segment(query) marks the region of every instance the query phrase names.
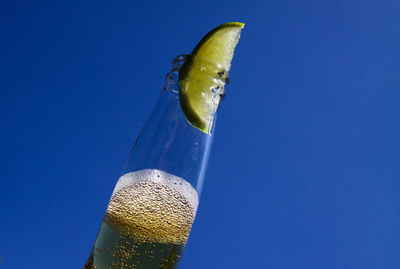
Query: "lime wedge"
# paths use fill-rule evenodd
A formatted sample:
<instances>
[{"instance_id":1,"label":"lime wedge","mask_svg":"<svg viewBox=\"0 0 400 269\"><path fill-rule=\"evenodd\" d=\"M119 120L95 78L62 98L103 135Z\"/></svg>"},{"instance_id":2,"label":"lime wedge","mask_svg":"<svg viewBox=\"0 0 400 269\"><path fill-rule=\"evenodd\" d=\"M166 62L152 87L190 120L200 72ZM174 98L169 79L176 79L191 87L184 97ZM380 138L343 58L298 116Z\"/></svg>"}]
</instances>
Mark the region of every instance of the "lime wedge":
<instances>
[{"instance_id":1,"label":"lime wedge","mask_svg":"<svg viewBox=\"0 0 400 269\"><path fill-rule=\"evenodd\" d=\"M181 68L179 74L179 96L181 106L187 120L191 125L205 133L210 134L213 125L214 117L218 107L220 99L224 92L224 86L227 79L231 64L235 48L238 42L242 28L244 27L244 23L234 22L229 22L216 27L202 38L190 55L187 56L185 62Z\"/></svg>"}]
</instances>

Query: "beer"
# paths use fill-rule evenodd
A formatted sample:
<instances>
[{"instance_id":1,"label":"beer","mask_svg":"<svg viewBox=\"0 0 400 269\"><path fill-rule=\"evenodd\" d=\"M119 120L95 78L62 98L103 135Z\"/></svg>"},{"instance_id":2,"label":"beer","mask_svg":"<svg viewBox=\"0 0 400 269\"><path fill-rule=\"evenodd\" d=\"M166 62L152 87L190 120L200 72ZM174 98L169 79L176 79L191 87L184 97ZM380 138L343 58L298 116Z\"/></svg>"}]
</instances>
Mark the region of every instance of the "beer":
<instances>
[{"instance_id":1,"label":"beer","mask_svg":"<svg viewBox=\"0 0 400 269\"><path fill-rule=\"evenodd\" d=\"M180 258L189 235L198 205L198 196L197 192L190 183L181 178L159 170L149 169L125 174L119 179L108 206L91 256L84 268L109 268L177 268Z\"/></svg>"}]
</instances>

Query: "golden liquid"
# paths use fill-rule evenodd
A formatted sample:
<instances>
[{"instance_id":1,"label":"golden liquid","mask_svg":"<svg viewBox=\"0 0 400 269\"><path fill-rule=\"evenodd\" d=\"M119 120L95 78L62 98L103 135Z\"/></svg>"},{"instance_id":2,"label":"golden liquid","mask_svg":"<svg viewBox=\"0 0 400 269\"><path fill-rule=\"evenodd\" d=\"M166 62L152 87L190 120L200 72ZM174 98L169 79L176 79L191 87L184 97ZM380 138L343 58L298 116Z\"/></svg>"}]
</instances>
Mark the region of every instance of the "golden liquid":
<instances>
[{"instance_id":1,"label":"golden liquid","mask_svg":"<svg viewBox=\"0 0 400 269\"><path fill-rule=\"evenodd\" d=\"M136 172L128 173L121 177L112 196L102 223L92 254L84 268L110 269L119 268L177 268L180 258L189 235L196 212L198 203L198 195L194 188L186 180L158 170L143 170Z\"/></svg>"}]
</instances>

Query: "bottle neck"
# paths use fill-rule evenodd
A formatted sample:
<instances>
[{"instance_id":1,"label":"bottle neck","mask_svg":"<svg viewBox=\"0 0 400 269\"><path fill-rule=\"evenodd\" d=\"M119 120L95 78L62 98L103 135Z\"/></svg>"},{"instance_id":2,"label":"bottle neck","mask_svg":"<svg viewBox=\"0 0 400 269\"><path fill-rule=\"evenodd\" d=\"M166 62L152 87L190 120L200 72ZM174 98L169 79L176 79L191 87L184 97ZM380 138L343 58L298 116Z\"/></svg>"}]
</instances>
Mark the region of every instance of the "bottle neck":
<instances>
[{"instance_id":1,"label":"bottle neck","mask_svg":"<svg viewBox=\"0 0 400 269\"><path fill-rule=\"evenodd\" d=\"M180 69L184 63L188 56L179 56L173 60L171 71L167 73L166 79L166 83L156 105L141 131L132 149L123 174L134 171L146 169L157 169L174 175L182 178L191 183L196 190L200 194L202 188L204 175L212 142L213 135L213 131L209 134L204 133L190 125L187 121L180 105L179 98L179 89L178 82Z\"/></svg>"}]
</instances>

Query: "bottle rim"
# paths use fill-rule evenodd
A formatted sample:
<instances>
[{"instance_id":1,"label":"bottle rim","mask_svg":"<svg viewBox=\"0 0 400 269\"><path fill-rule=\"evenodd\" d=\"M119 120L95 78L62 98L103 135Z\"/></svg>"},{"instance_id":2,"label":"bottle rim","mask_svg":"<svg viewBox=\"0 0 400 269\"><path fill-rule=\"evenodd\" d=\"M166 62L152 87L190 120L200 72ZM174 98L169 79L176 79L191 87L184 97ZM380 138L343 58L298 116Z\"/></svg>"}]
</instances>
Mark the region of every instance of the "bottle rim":
<instances>
[{"instance_id":1,"label":"bottle rim","mask_svg":"<svg viewBox=\"0 0 400 269\"><path fill-rule=\"evenodd\" d=\"M215 67L226 72L227 71L226 69L222 67L222 65L208 58L193 54L180 54L173 59L172 63L173 67L180 68L186 62L192 61L195 59L201 59L201 61L203 61L207 63L207 65Z\"/></svg>"},{"instance_id":2,"label":"bottle rim","mask_svg":"<svg viewBox=\"0 0 400 269\"><path fill-rule=\"evenodd\" d=\"M166 78L166 86L164 87L163 92L171 89L173 93L178 93L180 89L174 89L170 87L174 82L178 82L179 78L179 73L184 64L192 63L193 65L192 68L197 68L201 71L205 71L208 77L213 80L222 87L225 87L229 82L229 72L219 64L207 58L201 56L190 54L181 54L172 59L172 69L167 73ZM206 66L213 71L211 72L206 72ZM222 93L221 97L222 99L226 96ZM197 64L193 64L194 63L199 63ZM179 87L178 85L175 86Z\"/></svg>"}]
</instances>

